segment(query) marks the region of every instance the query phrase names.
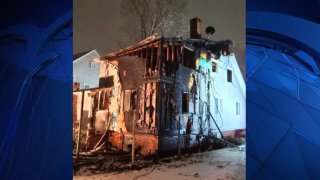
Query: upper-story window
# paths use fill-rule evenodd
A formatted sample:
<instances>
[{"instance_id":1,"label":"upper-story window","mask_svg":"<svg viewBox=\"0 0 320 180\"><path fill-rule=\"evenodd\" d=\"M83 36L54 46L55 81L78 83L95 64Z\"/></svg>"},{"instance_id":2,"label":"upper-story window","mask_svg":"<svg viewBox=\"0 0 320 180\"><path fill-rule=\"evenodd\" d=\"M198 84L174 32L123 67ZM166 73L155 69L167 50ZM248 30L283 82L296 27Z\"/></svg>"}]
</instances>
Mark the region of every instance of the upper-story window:
<instances>
[{"instance_id":1,"label":"upper-story window","mask_svg":"<svg viewBox=\"0 0 320 180\"><path fill-rule=\"evenodd\" d=\"M99 78L99 86L100 88L105 87L112 87L114 84L113 79L114 81L113 76L106 76L108 77L103 77Z\"/></svg>"},{"instance_id":2,"label":"upper-story window","mask_svg":"<svg viewBox=\"0 0 320 180\"><path fill-rule=\"evenodd\" d=\"M219 114L222 115L223 113L223 99L216 98L214 99L215 101L215 114Z\"/></svg>"},{"instance_id":3,"label":"upper-story window","mask_svg":"<svg viewBox=\"0 0 320 180\"><path fill-rule=\"evenodd\" d=\"M182 113L188 113L189 111L189 92L183 92L182 95Z\"/></svg>"},{"instance_id":4,"label":"upper-story window","mask_svg":"<svg viewBox=\"0 0 320 180\"><path fill-rule=\"evenodd\" d=\"M91 61L89 64L91 69L97 69L98 68L98 64L95 62Z\"/></svg>"},{"instance_id":5,"label":"upper-story window","mask_svg":"<svg viewBox=\"0 0 320 180\"><path fill-rule=\"evenodd\" d=\"M192 51L186 48L184 48L183 53L184 51L183 59L184 57L183 61L183 65L186 67L190 68L191 69L195 69L196 67L196 63L195 65L196 59L195 51Z\"/></svg>"},{"instance_id":6,"label":"upper-story window","mask_svg":"<svg viewBox=\"0 0 320 180\"><path fill-rule=\"evenodd\" d=\"M212 62L212 72L217 72L217 63L216 62Z\"/></svg>"},{"instance_id":7,"label":"upper-story window","mask_svg":"<svg viewBox=\"0 0 320 180\"><path fill-rule=\"evenodd\" d=\"M236 102L236 115L240 115L240 102Z\"/></svg>"},{"instance_id":8,"label":"upper-story window","mask_svg":"<svg viewBox=\"0 0 320 180\"><path fill-rule=\"evenodd\" d=\"M227 81L231 83L232 83L232 70L228 69L227 72Z\"/></svg>"}]
</instances>

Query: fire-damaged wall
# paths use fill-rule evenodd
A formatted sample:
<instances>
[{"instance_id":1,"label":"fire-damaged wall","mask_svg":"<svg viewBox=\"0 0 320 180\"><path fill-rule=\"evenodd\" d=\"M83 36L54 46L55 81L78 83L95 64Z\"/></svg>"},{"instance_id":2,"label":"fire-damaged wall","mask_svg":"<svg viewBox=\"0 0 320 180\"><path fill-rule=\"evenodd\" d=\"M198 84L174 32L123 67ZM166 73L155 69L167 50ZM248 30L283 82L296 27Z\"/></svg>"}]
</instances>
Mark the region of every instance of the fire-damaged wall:
<instances>
[{"instance_id":1,"label":"fire-damaged wall","mask_svg":"<svg viewBox=\"0 0 320 180\"><path fill-rule=\"evenodd\" d=\"M183 61L190 59L188 58L196 57L193 61L194 65L189 62L182 62L176 72L174 85L163 83L163 99L170 95L174 103L162 103L164 107L161 114L168 116L166 110L173 107L174 116L169 114L170 118L166 117L161 118L162 124L161 128L163 133L159 136L159 152L177 151L178 145L180 141L180 148L185 150L187 148L199 148L205 142L208 136L214 136L219 138L222 136L218 132L217 125L225 136L234 135L237 130L245 129L245 88L244 81L234 55L223 51L219 56L207 51L207 49L198 48L194 51L188 52L183 54ZM180 140L178 137L178 129L176 125L180 117ZM171 87L170 92L166 91L166 87Z\"/></svg>"},{"instance_id":2,"label":"fire-damaged wall","mask_svg":"<svg viewBox=\"0 0 320 180\"><path fill-rule=\"evenodd\" d=\"M158 139L156 133L156 97L157 89L156 82L152 81L147 82L145 79L146 75L146 61L144 58L133 56L124 56L108 61L107 63L115 64L121 81L122 94L121 96L123 104L120 113L123 123L118 131L116 130L110 135L109 142L116 147L125 150L132 148L132 140L133 124L135 124L135 148L142 154L147 155L155 153L158 147Z\"/></svg>"}]
</instances>

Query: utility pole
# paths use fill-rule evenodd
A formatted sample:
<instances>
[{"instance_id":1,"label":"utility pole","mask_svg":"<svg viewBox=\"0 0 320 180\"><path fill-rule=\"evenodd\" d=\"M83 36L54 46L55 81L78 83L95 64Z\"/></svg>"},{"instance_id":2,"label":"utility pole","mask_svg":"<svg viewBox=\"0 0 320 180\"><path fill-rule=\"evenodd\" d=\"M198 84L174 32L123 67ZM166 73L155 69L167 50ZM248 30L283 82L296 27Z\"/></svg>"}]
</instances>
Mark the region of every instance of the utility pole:
<instances>
[{"instance_id":1,"label":"utility pole","mask_svg":"<svg viewBox=\"0 0 320 180\"><path fill-rule=\"evenodd\" d=\"M80 115L79 126L78 135L77 142L76 157L77 162L79 158L79 156L80 142L81 130L81 126L83 117L81 116L83 116L83 112L84 98L85 91L83 89L82 91L82 95L81 106Z\"/></svg>"}]
</instances>

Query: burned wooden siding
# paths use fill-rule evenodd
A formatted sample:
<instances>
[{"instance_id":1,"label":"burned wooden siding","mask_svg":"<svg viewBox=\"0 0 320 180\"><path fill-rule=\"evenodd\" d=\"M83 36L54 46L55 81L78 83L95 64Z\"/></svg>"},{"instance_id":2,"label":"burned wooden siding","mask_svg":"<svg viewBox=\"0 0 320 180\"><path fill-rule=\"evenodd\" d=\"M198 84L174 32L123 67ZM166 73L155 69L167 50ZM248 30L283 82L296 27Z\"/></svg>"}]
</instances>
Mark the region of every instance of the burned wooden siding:
<instances>
[{"instance_id":1,"label":"burned wooden siding","mask_svg":"<svg viewBox=\"0 0 320 180\"><path fill-rule=\"evenodd\" d=\"M183 46L183 40L176 38L171 39L159 39L159 40L141 47L121 52L114 57L110 57L106 60L110 61L116 61L119 68L124 97L124 114L127 132L131 133L133 118L136 124L136 132L145 133L156 136L159 134L159 138L155 141L159 141L157 149L160 151L174 150L177 146L177 137L179 126L178 122L180 119L180 129L185 130L185 125L187 121L187 115L182 113L182 101L181 96L184 91L190 93L188 86L191 74L196 68L196 58L201 52L188 49ZM132 95L133 91L136 95L137 101L137 105L132 105ZM136 69L136 74L132 74L127 70L128 66L133 69ZM129 84L134 81L137 82L135 87ZM195 109L190 102L189 108ZM181 142L183 145L183 135L181 135ZM131 63L136 62L136 66ZM137 107L136 109L131 106Z\"/></svg>"},{"instance_id":2,"label":"burned wooden siding","mask_svg":"<svg viewBox=\"0 0 320 180\"><path fill-rule=\"evenodd\" d=\"M111 71L113 66L110 68L109 66L110 71L108 71L109 75L113 77L113 86L106 88L105 87L83 90L78 91L74 91L74 103L76 103L74 115L76 119L74 123L74 131L78 132L81 126L81 133L80 150L85 151L91 150L96 144L106 130L108 128L112 130L119 130L119 124L124 124L122 121L121 116L119 116L121 107L121 92L120 79L116 71ZM74 140L76 139L77 133L74 133ZM111 122L112 120L112 126L108 127ZM80 118L81 120L81 124L79 124ZM82 94L83 96L83 104L82 101ZM116 118L112 119L114 115Z\"/></svg>"},{"instance_id":3,"label":"burned wooden siding","mask_svg":"<svg viewBox=\"0 0 320 180\"><path fill-rule=\"evenodd\" d=\"M119 75L121 83L121 110L119 115L124 123L119 126L119 130L114 130L111 134L109 141L115 147L125 150L132 148L132 128L134 122L136 124L135 129L136 134L135 137L136 140L135 147L140 153L145 155L154 154L158 148L158 140L156 128L157 120L156 112L157 110L157 81L159 80L157 72L158 64L157 60L158 58L159 44L153 44L144 48L138 49L123 55L124 56L109 59L107 63L111 63L115 65L115 69ZM104 74L110 74L106 70Z\"/></svg>"}]
</instances>

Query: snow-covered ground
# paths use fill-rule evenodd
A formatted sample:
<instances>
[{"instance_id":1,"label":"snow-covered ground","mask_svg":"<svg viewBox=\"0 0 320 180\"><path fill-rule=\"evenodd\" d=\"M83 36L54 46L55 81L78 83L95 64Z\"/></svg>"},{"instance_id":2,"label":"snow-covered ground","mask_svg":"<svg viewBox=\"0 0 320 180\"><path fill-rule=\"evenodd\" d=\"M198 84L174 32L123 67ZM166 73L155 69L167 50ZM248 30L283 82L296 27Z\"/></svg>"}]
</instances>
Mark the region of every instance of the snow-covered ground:
<instances>
[{"instance_id":1,"label":"snow-covered ground","mask_svg":"<svg viewBox=\"0 0 320 180\"><path fill-rule=\"evenodd\" d=\"M74 180L133 180L137 179L142 180L181 180L195 179L210 180L223 180L234 179L238 180L245 179L245 146L241 146L237 148L227 148L206 152L199 153L191 155L191 157L185 158L178 160L172 159L160 160L158 164L155 164L143 169L139 170L121 172L117 172L100 174L93 174L78 176L74 176Z\"/></svg>"}]
</instances>

